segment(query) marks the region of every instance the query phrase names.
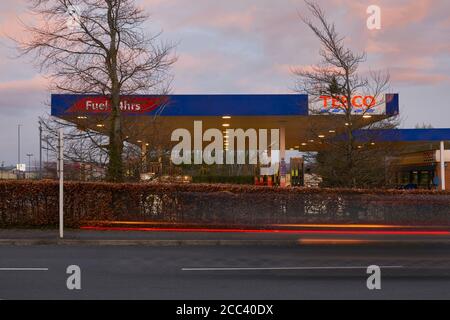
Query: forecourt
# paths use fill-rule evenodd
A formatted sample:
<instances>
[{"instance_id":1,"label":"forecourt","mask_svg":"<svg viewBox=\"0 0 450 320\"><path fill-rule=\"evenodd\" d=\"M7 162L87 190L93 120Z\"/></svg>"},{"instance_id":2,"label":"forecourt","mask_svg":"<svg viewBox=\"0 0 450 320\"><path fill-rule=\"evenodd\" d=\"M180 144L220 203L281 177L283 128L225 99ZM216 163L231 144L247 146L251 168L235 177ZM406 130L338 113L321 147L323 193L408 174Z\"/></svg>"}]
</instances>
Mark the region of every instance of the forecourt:
<instances>
[{"instance_id":1,"label":"forecourt","mask_svg":"<svg viewBox=\"0 0 450 320\"><path fill-rule=\"evenodd\" d=\"M346 120L345 116L333 107L335 102L329 97L324 97L318 102L312 102L308 95L296 94L220 94L204 95L170 95L166 96L144 95L121 96L121 108L123 115L123 134L125 140L141 147L143 152L151 145L162 151L169 151L177 142L171 142L171 135L174 130L181 128L188 129L194 137L194 121L202 121L203 131L214 128L223 130L230 129L280 129L280 153L282 159L286 150L317 151L326 147L322 140L340 136L345 130L345 126L351 125L356 130L355 137L363 143L368 143L367 138L372 143L388 143L396 145L405 153L437 151L432 160L434 173L441 177L441 170L444 174L443 182L450 179L450 174L444 175L449 169L450 154L444 149L449 149L450 129L423 129L363 130L366 126L399 114L399 94L386 94L382 102L372 108L368 107L361 112L360 106L371 106L370 97L356 96L352 102L357 106L349 124ZM91 130L101 133L107 134L109 130L108 114L110 110L108 98L104 96L92 95L54 94L51 98L51 115L69 121L82 130ZM423 163L415 163L414 166L420 167Z\"/></svg>"}]
</instances>

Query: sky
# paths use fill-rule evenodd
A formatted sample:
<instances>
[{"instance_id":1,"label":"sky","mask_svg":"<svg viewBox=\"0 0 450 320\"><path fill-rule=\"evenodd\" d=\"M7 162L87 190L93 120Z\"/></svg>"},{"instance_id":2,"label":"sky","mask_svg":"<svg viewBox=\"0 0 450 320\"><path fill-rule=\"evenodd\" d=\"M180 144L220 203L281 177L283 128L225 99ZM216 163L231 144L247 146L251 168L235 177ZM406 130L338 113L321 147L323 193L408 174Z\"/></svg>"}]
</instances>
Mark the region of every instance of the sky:
<instances>
[{"instance_id":1,"label":"sky","mask_svg":"<svg viewBox=\"0 0 450 320\"><path fill-rule=\"evenodd\" d=\"M292 74L292 68L307 67L319 62L319 42L301 21L299 16L306 13L303 0L135 0L152 15L146 26L150 34L162 31L162 40L177 44L176 53L179 58L172 71L174 77L172 88L173 94L254 93L293 93L295 78ZM450 128L450 0L318 0L330 21L335 22L338 32L344 36L347 45L354 50L367 52L367 60L361 67L361 71L376 70L389 70L391 77L391 92L400 93L400 110L403 127L413 127L417 124L429 124L437 128ZM46 104L51 96L45 78L28 58L19 58L8 36L23 36L23 30L19 21L32 22L25 0L8 1L0 0L0 164L17 164L17 125L22 124L22 162L27 162L26 153L38 154L38 117L50 112ZM381 30L369 30L366 26L367 15L366 10L369 5L378 5L381 9Z\"/></svg>"}]
</instances>

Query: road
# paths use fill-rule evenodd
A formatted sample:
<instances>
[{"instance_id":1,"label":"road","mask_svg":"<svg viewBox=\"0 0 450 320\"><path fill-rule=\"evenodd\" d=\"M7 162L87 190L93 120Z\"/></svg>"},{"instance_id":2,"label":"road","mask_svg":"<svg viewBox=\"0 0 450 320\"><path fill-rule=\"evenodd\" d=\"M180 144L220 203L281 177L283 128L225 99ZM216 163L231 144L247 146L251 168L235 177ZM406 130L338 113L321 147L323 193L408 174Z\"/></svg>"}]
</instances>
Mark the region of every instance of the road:
<instances>
[{"instance_id":1,"label":"road","mask_svg":"<svg viewBox=\"0 0 450 320\"><path fill-rule=\"evenodd\" d=\"M445 245L398 245L365 245L301 246L188 246L158 247L136 246L65 246L61 245L33 246L0 246L0 299L206 299L446 299L450 299L450 247ZM373 264L381 266L381 290L368 290L366 286L366 267ZM66 268L70 265L78 265L81 269L81 290L68 290L66 286ZM9 268L44 268L34 270Z\"/></svg>"}]
</instances>

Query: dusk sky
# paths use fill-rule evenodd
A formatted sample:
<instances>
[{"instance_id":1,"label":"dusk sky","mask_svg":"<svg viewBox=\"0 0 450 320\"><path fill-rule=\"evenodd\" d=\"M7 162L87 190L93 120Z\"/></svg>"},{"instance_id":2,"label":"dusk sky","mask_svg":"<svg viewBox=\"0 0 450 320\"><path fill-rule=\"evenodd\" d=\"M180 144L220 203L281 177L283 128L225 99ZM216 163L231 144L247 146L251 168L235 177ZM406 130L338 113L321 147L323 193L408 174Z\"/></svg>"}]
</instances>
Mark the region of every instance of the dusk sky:
<instances>
[{"instance_id":1,"label":"dusk sky","mask_svg":"<svg viewBox=\"0 0 450 320\"><path fill-rule=\"evenodd\" d=\"M299 19L299 14L304 12L305 6L302 0L231 0L225 1L203 0L141 0L137 2L146 8L152 17L148 25L149 32L164 31L161 39L177 43L177 54L179 58L173 69L173 93L293 93L295 79L291 71L292 67L307 66L318 62L319 42ZM323 0L318 2L325 9L330 20L335 21L338 31L346 37L346 42L352 49L367 51L368 61L360 67L364 70L389 70L391 77L391 92L400 93L400 110L403 122L401 127L413 127L418 123L430 124L437 128L450 128L450 0ZM17 124L23 124L22 147L22 162L26 161L25 153L38 154L38 117L49 111L45 104L50 96L45 78L35 69L29 59L16 59L12 43L5 35L20 36L22 29L18 19L28 22L32 18L27 11L26 0L0 1L0 163L15 164L17 160ZM366 26L367 7L373 4L380 6L382 11L382 30L368 30Z\"/></svg>"}]
</instances>

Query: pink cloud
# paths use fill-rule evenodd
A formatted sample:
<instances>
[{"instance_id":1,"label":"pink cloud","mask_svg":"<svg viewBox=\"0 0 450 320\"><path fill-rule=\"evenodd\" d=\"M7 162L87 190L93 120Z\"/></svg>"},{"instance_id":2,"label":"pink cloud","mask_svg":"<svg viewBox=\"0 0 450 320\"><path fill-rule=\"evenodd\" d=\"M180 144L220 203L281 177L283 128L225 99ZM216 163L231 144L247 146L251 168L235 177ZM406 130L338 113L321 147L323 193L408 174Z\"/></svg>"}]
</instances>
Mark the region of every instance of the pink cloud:
<instances>
[{"instance_id":1,"label":"pink cloud","mask_svg":"<svg viewBox=\"0 0 450 320\"><path fill-rule=\"evenodd\" d=\"M48 85L48 81L44 78L40 76L35 76L35 77L31 79L17 80L8 81L4 82L0 82L0 91L7 91L24 90L28 91L30 90L37 91L44 90L46 89Z\"/></svg>"},{"instance_id":2,"label":"pink cloud","mask_svg":"<svg viewBox=\"0 0 450 320\"><path fill-rule=\"evenodd\" d=\"M431 74L425 71L415 68L409 68L399 67L391 69L391 80L399 84L403 83L410 84L422 84L426 83L428 85L434 85L439 84L445 82L450 82L450 76L445 74L437 74L439 73Z\"/></svg>"},{"instance_id":3,"label":"pink cloud","mask_svg":"<svg viewBox=\"0 0 450 320\"><path fill-rule=\"evenodd\" d=\"M299 13L304 13L305 6L302 0L215 1L211 0L198 0L190 2L183 0L137 0L151 15L150 25L154 28L165 30L162 37L181 42L178 49L179 59L174 71L178 83L187 83L198 90L207 82L216 81L214 74L217 70L223 73L234 73L229 76L248 78L247 73L253 74L255 87L260 80L256 77L262 69L271 71L276 79L287 79L279 83L280 86L291 80L291 66L302 65L307 66L318 62L319 43L299 19ZM450 21L447 14L450 10L450 2L446 0L379 0L374 2L382 8L382 31L370 32L365 27L367 16L366 9L370 3L364 0L318 0L331 20L336 21L338 29L346 38L347 43L353 48L367 51L370 63L367 68L375 69L416 68L420 73L437 76L431 81L439 81L444 71L437 68L441 64L436 57L450 52L450 42L447 37L450 32ZM9 30L14 34L21 34L21 29L14 21L13 14L25 15L22 0L20 5L9 4L0 16L0 28ZM430 79L425 77L414 77L414 83ZM399 76L397 79L408 80ZM272 90L279 90L275 85Z\"/></svg>"},{"instance_id":4,"label":"pink cloud","mask_svg":"<svg viewBox=\"0 0 450 320\"><path fill-rule=\"evenodd\" d=\"M47 108L45 103L48 99L49 95L48 96L47 83L43 77L36 76L36 77L29 79L0 82L0 114L3 115L25 114L31 110L41 110L42 113Z\"/></svg>"}]
</instances>

